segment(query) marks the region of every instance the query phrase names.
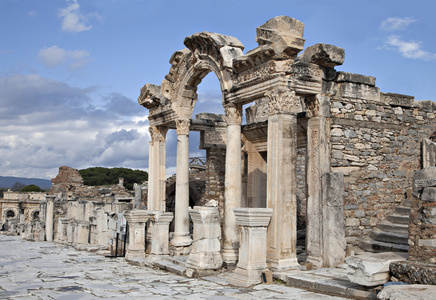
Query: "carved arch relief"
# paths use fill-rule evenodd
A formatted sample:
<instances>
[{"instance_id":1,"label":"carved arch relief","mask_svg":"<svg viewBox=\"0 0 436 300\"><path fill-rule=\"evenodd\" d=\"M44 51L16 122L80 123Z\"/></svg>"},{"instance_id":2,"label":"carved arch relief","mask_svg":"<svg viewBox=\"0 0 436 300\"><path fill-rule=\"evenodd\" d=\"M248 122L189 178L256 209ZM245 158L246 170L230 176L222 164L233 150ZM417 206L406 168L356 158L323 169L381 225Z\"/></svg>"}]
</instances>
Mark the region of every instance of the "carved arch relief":
<instances>
[{"instance_id":1,"label":"carved arch relief","mask_svg":"<svg viewBox=\"0 0 436 300\"><path fill-rule=\"evenodd\" d=\"M185 39L185 45L189 48L174 52L170 60L171 66L169 73L165 77L165 85L166 91L161 90L161 94L167 94L171 102L171 107L176 113L179 118L191 118L193 110L197 100L197 86L208 73L213 72L217 77L220 83L221 92L229 91L232 87L232 82L231 78L233 61L243 55L242 51L243 47L242 43L235 38L214 33L202 32L190 36Z\"/></svg>"}]
</instances>

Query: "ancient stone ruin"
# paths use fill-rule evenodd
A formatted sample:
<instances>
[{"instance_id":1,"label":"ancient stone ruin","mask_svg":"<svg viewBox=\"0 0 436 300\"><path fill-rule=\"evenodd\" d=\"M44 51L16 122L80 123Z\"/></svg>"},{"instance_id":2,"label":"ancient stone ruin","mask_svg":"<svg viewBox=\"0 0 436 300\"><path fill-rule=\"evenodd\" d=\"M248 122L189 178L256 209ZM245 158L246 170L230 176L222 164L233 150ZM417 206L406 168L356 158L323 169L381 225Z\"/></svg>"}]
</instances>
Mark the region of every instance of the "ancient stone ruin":
<instances>
[{"instance_id":1,"label":"ancient stone ruin","mask_svg":"<svg viewBox=\"0 0 436 300\"><path fill-rule=\"evenodd\" d=\"M412 96L380 92L374 77L334 70L345 61L345 49L326 44L305 45L303 23L287 16L279 16L258 27L256 39L259 46L244 53L244 46L237 38L209 32L195 33L184 40L185 48L175 52L170 59L170 69L160 85L145 84L137 101L148 110L151 140L149 146L149 178L146 204L132 206L121 187L108 190L84 187L78 178L70 174L68 183L58 176L46 203L63 198L69 204L54 212L53 231L54 239L61 242L84 243L107 245L113 243L105 232L111 228L114 235L115 218L111 224L112 214L123 213L127 220L129 235L126 256L131 260L164 255L187 256L187 275L214 273L224 267L235 270L235 284L250 285L261 281L260 275L269 269L275 272L301 268L300 264L314 268L332 268L344 263L346 257L362 250L373 252L404 252L391 261L404 260L408 253L413 260L434 264L436 245L434 201L436 184L436 145L431 141L436 135L435 103L431 101L415 101ZM197 87L210 71L219 79L225 116L205 112L192 116L198 98ZM190 172L189 131L200 131L200 148L206 150L203 181L204 188L197 202L190 201L195 190ZM349 260L350 269L369 277L357 280L369 286L383 282L389 267L384 265L368 276L368 266L364 256ZM169 184L166 179L166 137L169 130L177 131L177 176ZM304 255L299 255L297 226L302 230ZM155 262L160 267L167 268L164 262ZM52 233L47 229L47 241Z\"/></svg>"}]
</instances>

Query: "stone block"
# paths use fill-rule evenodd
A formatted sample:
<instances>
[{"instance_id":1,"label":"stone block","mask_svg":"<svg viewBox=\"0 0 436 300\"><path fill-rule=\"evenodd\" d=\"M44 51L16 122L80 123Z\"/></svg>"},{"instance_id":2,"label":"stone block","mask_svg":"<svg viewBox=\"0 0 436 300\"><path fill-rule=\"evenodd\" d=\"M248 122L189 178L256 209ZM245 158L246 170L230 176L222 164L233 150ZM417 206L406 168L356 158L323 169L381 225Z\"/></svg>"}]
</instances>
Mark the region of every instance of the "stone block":
<instances>
[{"instance_id":1,"label":"stone block","mask_svg":"<svg viewBox=\"0 0 436 300\"><path fill-rule=\"evenodd\" d=\"M363 84L371 86L375 86L376 82L376 78L371 76L367 76L353 73L345 72L338 72L336 81L339 82L349 82L354 83Z\"/></svg>"},{"instance_id":2,"label":"stone block","mask_svg":"<svg viewBox=\"0 0 436 300\"><path fill-rule=\"evenodd\" d=\"M369 85L358 83L348 82L344 82L340 84L340 93L342 97L348 98L352 98L365 100L378 101L380 100L380 93L379 88Z\"/></svg>"},{"instance_id":3,"label":"stone block","mask_svg":"<svg viewBox=\"0 0 436 300\"><path fill-rule=\"evenodd\" d=\"M424 188L422 193L421 195L421 199L422 201L431 202L436 202L436 187L427 187L425 188Z\"/></svg>"},{"instance_id":4,"label":"stone block","mask_svg":"<svg viewBox=\"0 0 436 300\"><path fill-rule=\"evenodd\" d=\"M266 45L272 47L277 55L283 52L291 56L296 56L304 47L305 40L303 39L304 29L304 25L301 21L285 16L279 16L269 20L264 24L260 26L255 30L257 31L256 42L261 46Z\"/></svg>"},{"instance_id":5,"label":"stone block","mask_svg":"<svg viewBox=\"0 0 436 300\"><path fill-rule=\"evenodd\" d=\"M361 255L351 256L346 258L347 268L347 276L351 282L370 287L385 284L389 279L389 266L391 262L407 260L408 253L386 252L384 253L374 253L376 254L369 253Z\"/></svg>"},{"instance_id":6,"label":"stone block","mask_svg":"<svg viewBox=\"0 0 436 300\"><path fill-rule=\"evenodd\" d=\"M392 262L389 267L391 274L400 281L405 282L411 284L429 284L436 285L436 264L432 263L425 263L414 261L401 261L399 262Z\"/></svg>"},{"instance_id":7,"label":"stone block","mask_svg":"<svg viewBox=\"0 0 436 300\"><path fill-rule=\"evenodd\" d=\"M421 192L424 188L429 187L436 187L436 167L427 167L423 169L416 172L415 173L413 179L413 193L417 193Z\"/></svg>"},{"instance_id":8,"label":"stone block","mask_svg":"<svg viewBox=\"0 0 436 300\"><path fill-rule=\"evenodd\" d=\"M303 57L303 60L307 62L316 64L325 67L332 67L342 65L344 61L345 57L345 50L336 46L322 43L318 43L305 49Z\"/></svg>"}]
</instances>

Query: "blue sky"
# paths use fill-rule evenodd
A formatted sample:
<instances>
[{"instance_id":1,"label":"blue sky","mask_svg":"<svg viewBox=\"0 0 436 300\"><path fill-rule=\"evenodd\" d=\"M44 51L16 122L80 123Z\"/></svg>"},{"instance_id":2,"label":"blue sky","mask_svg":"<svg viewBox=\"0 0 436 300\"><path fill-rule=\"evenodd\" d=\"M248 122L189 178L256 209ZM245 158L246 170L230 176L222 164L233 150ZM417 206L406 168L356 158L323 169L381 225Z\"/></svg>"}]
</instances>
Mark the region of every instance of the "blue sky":
<instances>
[{"instance_id":1,"label":"blue sky","mask_svg":"<svg viewBox=\"0 0 436 300\"><path fill-rule=\"evenodd\" d=\"M144 169L148 167L148 132L147 111L135 102L144 83L159 84L169 70L169 59L174 52L184 48L183 41L186 36L205 30L237 37L245 46L244 53L256 47L255 36L257 26L278 15L287 15L305 23L305 47L321 42L345 48L345 63L339 70L377 77L377 85L382 91L414 95L416 100L436 100L433 93L436 80L436 21L434 17L436 6L433 1L390 1L380 0L354 1L288 0L284 1L188 0L183 1L167 0L0 0L0 175L45 178L53 178L62 164L80 169L92 166L121 167ZM213 74L209 74L199 86L199 99L194 112L221 112L219 85ZM168 175L175 172L176 135L172 132L168 135L167 154ZM194 132L191 136L191 156L202 155L198 148L198 136Z\"/></svg>"}]
</instances>

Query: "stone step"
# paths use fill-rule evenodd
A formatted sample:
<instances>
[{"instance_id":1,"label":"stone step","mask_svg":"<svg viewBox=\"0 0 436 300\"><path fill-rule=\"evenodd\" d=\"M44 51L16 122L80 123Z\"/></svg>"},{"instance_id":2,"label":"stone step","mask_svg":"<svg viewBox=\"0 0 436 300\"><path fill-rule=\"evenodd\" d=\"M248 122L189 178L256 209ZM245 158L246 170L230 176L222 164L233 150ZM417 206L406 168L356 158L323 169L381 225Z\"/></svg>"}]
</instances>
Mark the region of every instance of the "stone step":
<instances>
[{"instance_id":1,"label":"stone step","mask_svg":"<svg viewBox=\"0 0 436 300\"><path fill-rule=\"evenodd\" d=\"M395 212L399 215L409 216L410 212L410 207L404 206L396 206L395 208Z\"/></svg>"},{"instance_id":2,"label":"stone step","mask_svg":"<svg viewBox=\"0 0 436 300\"><path fill-rule=\"evenodd\" d=\"M392 223L388 221L382 221L376 226L381 230L386 232L401 233L408 234L408 225L404 224L398 224Z\"/></svg>"},{"instance_id":3,"label":"stone step","mask_svg":"<svg viewBox=\"0 0 436 300\"><path fill-rule=\"evenodd\" d=\"M154 264L157 267L163 270L164 270L180 275L184 276L186 272L186 267L164 260L159 260L161 261L155 261Z\"/></svg>"},{"instance_id":4,"label":"stone step","mask_svg":"<svg viewBox=\"0 0 436 300\"><path fill-rule=\"evenodd\" d=\"M409 224L409 215L405 216L405 215L392 214L387 216L387 220L393 223L400 224Z\"/></svg>"},{"instance_id":5,"label":"stone step","mask_svg":"<svg viewBox=\"0 0 436 300\"><path fill-rule=\"evenodd\" d=\"M386 232L376 228L370 233L370 238L377 241L389 243L399 244L408 245L408 233L400 233Z\"/></svg>"},{"instance_id":6,"label":"stone step","mask_svg":"<svg viewBox=\"0 0 436 300\"><path fill-rule=\"evenodd\" d=\"M365 251L374 252L408 252L409 247L408 245L398 244L389 243L377 241L370 239L365 240L361 241L360 248Z\"/></svg>"}]
</instances>

